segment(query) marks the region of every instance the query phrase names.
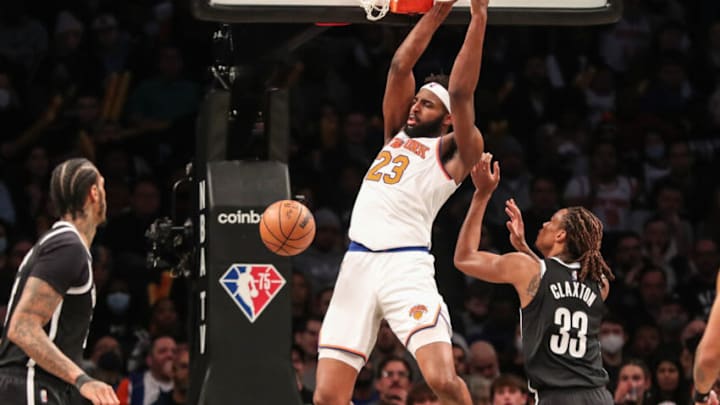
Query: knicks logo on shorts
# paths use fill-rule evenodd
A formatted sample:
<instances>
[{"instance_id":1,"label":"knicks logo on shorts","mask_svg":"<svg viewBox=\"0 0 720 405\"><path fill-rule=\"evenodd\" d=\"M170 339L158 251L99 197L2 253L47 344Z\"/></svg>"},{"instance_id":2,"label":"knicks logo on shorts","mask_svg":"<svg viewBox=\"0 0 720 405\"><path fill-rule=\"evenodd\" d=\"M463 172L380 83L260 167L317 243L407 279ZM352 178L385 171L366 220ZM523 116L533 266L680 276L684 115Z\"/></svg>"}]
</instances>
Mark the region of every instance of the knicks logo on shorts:
<instances>
[{"instance_id":1,"label":"knicks logo on shorts","mask_svg":"<svg viewBox=\"0 0 720 405\"><path fill-rule=\"evenodd\" d=\"M417 321L421 320L428 311L427 307L423 305L415 305L410 309L409 313L410 317L411 317Z\"/></svg>"}]
</instances>

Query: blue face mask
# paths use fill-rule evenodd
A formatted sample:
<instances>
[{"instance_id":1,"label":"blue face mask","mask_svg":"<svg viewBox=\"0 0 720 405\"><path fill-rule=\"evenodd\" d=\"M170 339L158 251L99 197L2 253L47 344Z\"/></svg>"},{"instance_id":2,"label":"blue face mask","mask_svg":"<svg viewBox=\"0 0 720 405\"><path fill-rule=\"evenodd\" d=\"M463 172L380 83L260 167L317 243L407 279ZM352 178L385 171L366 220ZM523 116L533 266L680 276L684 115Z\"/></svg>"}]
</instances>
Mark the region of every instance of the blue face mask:
<instances>
[{"instance_id":1,"label":"blue face mask","mask_svg":"<svg viewBox=\"0 0 720 405\"><path fill-rule=\"evenodd\" d=\"M115 292L107 295L106 302L111 312L116 315L121 315L125 314L129 306L130 299L130 295L124 292Z\"/></svg>"},{"instance_id":2,"label":"blue face mask","mask_svg":"<svg viewBox=\"0 0 720 405\"><path fill-rule=\"evenodd\" d=\"M0 254L3 253L5 253L7 248L7 238L3 237L4 238L0 238Z\"/></svg>"}]
</instances>

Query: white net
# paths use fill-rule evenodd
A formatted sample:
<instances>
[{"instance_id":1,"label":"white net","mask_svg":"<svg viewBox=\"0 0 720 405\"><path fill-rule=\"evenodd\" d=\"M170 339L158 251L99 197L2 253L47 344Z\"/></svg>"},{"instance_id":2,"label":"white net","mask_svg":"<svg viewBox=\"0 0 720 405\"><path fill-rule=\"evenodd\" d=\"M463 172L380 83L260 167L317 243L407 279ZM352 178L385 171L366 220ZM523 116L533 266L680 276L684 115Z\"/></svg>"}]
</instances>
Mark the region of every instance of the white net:
<instances>
[{"instance_id":1,"label":"white net","mask_svg":"<svg viewBox=\"0 0 720 405\"><path fill-rule=\"evenodd\" d=\"M367 19L371 21L377 21L381 19L386 15L389 10L390 4L390 0L360 0L360 4L365 10Z\"/></svg>"}]
</instances>

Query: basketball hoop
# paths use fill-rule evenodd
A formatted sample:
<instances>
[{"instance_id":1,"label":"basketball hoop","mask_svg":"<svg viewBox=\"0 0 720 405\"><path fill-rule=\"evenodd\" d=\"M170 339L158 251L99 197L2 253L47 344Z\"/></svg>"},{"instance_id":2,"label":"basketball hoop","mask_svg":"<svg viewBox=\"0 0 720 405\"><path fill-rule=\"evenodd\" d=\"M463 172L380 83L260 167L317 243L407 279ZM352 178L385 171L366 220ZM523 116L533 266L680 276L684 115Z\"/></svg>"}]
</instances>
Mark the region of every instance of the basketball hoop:
<instances>
[{"instance_id":1,"label":"basketball hoop","mask_svg":"<svg viewBox=\"0 0 720 405\"><path fill-rule=\"evenodd\" d=\"M434 1L432 0L391 0L390 5L390 11L397 14L422 14L426 12L432 8Z\"/></svg>"},{"instance_id":2,"label":"basketball hoop","mask_svg":"<svg viewBox=\"0 0 720 405\"><path fill-rule=\"evenodd\" d=\"M360 0L360 4L364 9L366 13L366 16L369 21L377 21L381 19L386 15L389 10L390 6L390 0Z\"/></svg>"},{"instance_id":3,"label":"basketball hoop","mask_svg":"<svg viewBox=\"0 0 720 405\"><path fill-rule=\"evenodd\" d=\"M383 18L387 13L389 11L396 14L423 14L432 8L435 0L359 0L366 13L367 19L371 21L377 21ZM440 1L444 0L436 0Z\"/></svg>"}]
</instances>

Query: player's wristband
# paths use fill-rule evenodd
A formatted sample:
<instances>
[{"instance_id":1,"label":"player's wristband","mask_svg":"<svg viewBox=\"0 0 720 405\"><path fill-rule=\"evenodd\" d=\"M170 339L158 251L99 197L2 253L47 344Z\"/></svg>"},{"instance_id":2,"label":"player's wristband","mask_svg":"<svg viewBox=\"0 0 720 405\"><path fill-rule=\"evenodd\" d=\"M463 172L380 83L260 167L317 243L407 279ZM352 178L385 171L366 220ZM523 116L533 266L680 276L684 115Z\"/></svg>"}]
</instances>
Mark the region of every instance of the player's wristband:
<instances>
[{"instance_id":1,"label":"player's wristband","mask_svg":"<svg viewBox=\"0 0 720 405\"><path fill-rule=\"evenodd\" d=\"M710 392L705 393L701 393L696 390L694 392L693 401L696 403L707 403L707 400L708 402L710 396Z\"/></svg>"},{"instance_id":2,"label":"player's wristband","mask_svg":"<svg viewBox=\"0 0 720 405\"><path fill-rule=\"evenodd\" d=\"M83 385L88 382L93 381L93 378L84 373L77 377L74 383L75 386L79 391Z\"/></svg>"}]
</instances>

